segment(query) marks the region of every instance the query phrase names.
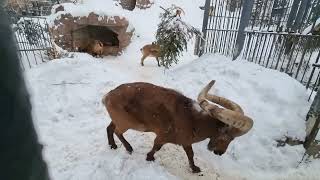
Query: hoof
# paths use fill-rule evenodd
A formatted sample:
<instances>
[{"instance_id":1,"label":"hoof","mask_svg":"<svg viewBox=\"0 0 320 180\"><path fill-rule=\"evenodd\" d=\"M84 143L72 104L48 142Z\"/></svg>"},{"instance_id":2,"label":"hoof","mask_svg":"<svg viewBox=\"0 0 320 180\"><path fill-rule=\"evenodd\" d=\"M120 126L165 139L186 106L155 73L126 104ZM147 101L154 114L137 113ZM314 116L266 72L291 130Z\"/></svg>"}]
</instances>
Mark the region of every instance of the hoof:
<instances>
[{"instance_id":1,"label":"hoof","mask_svg":"<svg viewBox=\"0 0 320 180\"><path fill-rule=\"evenodd\" d=\"M144 66L143 62L142 64L141 62L141 66Z\"/></svg>"},{"instance_id":2,"label":"hoof","mask_svg":"<svg viewBox=\"0 0 320 180\"><path fill-rule=\"evenodd\" d=\"M195 173L200 173L201 171L199 167L195 166L193 167L192 168L192 172Z\"/></svg>"},{"instance_id":3,"label":"hoof","mask_svg":"<svg viewBox=\"0 0 320 180\"><path fill-rule=\"evenodd\" d=\"M148 154L146 160L149 161L155 161L155 160L154 156L148 156Z\"/></svg>"},{"instance_id":4,"label":"hoof","mask_svg":"<svg viewBox=\"0 0 320 180\"><path fill-rule=\"evenodd\" d=\"M115 143L114 145L110 145L110 148L113 149L117 149L117 145Z\"/></svg>"},{"instance_id":5,"label":"hoof","mask_svg":"<svg viewBox=\"0 0 320 180\"><path fill-rule=\"evenodd\" d=\"M126 147L127 152L131 155L133 151L132 147L128 147L127 149Z\"/></svg>"}]
</instances>

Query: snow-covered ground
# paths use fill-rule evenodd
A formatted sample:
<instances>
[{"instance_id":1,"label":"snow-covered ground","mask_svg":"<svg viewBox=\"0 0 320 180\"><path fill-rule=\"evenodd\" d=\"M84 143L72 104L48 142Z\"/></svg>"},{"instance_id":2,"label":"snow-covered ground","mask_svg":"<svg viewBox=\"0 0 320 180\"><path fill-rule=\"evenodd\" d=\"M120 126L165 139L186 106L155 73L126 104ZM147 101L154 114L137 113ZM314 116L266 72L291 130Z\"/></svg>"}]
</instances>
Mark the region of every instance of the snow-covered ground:
<instances>
[{"instance_id":1,"label":"snow-covered ground","mask_svg":"<svg viewBox=\"0 0 320 180\"><path fill-rule=\"evenodd\" d=\"M131 22L135 29L135 34L129 47L118 57L106 57L102 59L96 59L89 55L80 53L74 53L72 58L57 59L40 65L25 72L27 83L31 93L35 123L41 141L44 145L44 156L48 163L51 176L55 180L145 179L219 179L223 180L246 179L318 179L320 164L319 160L313 160L310 164L302 163L298 166L299 162L302 158L305 149L301 146L292 146L276 147L276 140L289 136L302 140L305 136L305 117L310 105L308 101L308 93L302 85L287 75L274 70L266 69L255 64L240 60L234 61L220 55L205 55L198 59L193 55L192 48L193 43L190 43L190 50L184 53L180 63L169 70L158 68L154 59L148 57L143 68L140 64L141 53L139 49L146 43L153 41L160 10L159 5L168 6L172 3L182 6L186 12L185 21L197 27L201 27L202 17L201 12L198 7L204 4L203 0L192 1L188 0L157 0L152 8L147 10L123 11L123 16L130 16ZM145 160L146 154L151 148L153 144L154 134L129 131L124 135L133 147L134 151L132 155L128 154L116 137L116 142L120 148L112 150L107 146L106 126L110 123L110 119L101 102L102 96L110 90L123 83L138 81L151 82L155 84L178 90L191 98L195 99L201 88L212 79L216 80L215 88L210 92L221 96L229 98L241 105L247 115L253 118L254 122L253 129L247 134L234 140L230 145L226 153L222 156L217 156L207 150L208 140L194 144L195 162L202 170L202 174L192 174L185 153L181 147L169 144L164 146L155 156L156 162L149 162ZM87 0L82 6L91 9L97 8L98 12L107 12L111 5L101 6L109 1L102 0Z\"/></svg>"},{"instance_id":2,"label":"snow-covered ground","mask_svg":"<svg viewBox=\"0 0 320 180\"><path fill-rule=\"evenodd\" d=\"M57 180L72 179L169 179L177 178L186 179L211 179L218 176L222 179L239 179L246 178L250 179L301 178L307 176L312 179L319 175L315 169L320 166L318 161L306 169L303 164L296 168L304 152L303 146L288 146L276 148L276 140L286 135L304 139L304 121L309 105L307 101L308 94L302 85L285 74L270 70L245 61L232 61L222 56L208 55L170 70L165 70L156 66L156 61L149 60L145 67L140 67L139 62L135 61L117 59L93 59L90 55L77 54L75 58L56 60L39 66L28 71L26 75L32 96L37 129L45 146L45 156L49 164L52 176ZM253 129L246 135L235 140L230 146L226 154L219 157L208 151L206 146L208 140L194 145L196 163L203 169L203 176L193 175L189 169L187 159L181 147L171 145L167 145L156 154L156 161L152 163L145 161L145 156L152 146L154 135L150 133L143 133L130 131L125 135L135 150L131 156L121 147L115 151L108 148L105 129L110 121L109 117L101 103L102 96L110 90L122 83L137 81L145 81L176 89L194 99L202 87L211 79L217 79L216 87L213 93L232 99L241 105L247 114L253 118L255 123ZM307 170L316 174L307 174Z\"/></svg>"}]
</instances>

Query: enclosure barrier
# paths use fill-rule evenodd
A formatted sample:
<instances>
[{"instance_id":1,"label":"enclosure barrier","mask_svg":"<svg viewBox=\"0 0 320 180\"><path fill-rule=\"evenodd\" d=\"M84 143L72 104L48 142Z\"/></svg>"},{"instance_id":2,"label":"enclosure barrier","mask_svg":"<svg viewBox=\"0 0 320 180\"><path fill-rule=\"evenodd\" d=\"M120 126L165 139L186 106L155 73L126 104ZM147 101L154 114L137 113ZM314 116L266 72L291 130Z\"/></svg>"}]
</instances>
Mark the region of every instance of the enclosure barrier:
<instances>
[{"instance_id":1,"label":"enclosure barrier","mask_svg":"<svg viewBox=\"0 0 320 180\"><path fill-rule=\"evenodd\" d=\"M274 69L287 74L302 83L310 92L309 101L316 91L317 92L307 118L307 136L304 144L307 150L314 141L320 125L320 116L319 112L320 96L319 92L320 80L320 0L206 0L205 6L200 8L204 10L204 15L202 31L204 41L198 37L194 53L200 56L206 53L217 53L237 59L243 59L260 65L267 68Z\"/></svg>"},{"instance_id":2,"label":"enclosure barrier","mask_svg":"<svg viewBox=\"0 0 320 180\"><path fill-rule=\"evenodd\" d=\"M198 39L198 43L195 49L195 53L200 56L206 53L217 53L237 59L244 59L248 61L256 63L267 68L274 69L286 73L314 91L318 89L320 68L317 68L320 55L319 51L320 45L320 0L206 0L204 8L204 15L202 31L205 40Z\"/></svg>"},{"instance_id":3,"label":"enclosure barrier","mask_svg":"<svg viewBox=\"0 0 320 180\"><path fill-rule=\"evenodd\" d=\"M48 25L46 18L42 17L21 17L16 23L12 25L15 37L21 62L22 69L31 68L39 64L49 60L53 58L53 45L52 43Z\"/></svg>"},{"instance_id":4,"label":"enclosure barrier","mask_svg":"<svg viewBox=\"0 0 320 180\"><path fill-rule=\"evenodd\" d=\"M5 8L10 20L18 50L18 55L19 53L21 63L20 63L23 70L28 69L34 67L39 64L52 59L55 57L55 53L52 42L47 21L46 16L51 14L51 10L53 5L61 2L54 0L50 1L46 0L21 0L17 1L10 1Z\"/></svg>"}]
</instances>

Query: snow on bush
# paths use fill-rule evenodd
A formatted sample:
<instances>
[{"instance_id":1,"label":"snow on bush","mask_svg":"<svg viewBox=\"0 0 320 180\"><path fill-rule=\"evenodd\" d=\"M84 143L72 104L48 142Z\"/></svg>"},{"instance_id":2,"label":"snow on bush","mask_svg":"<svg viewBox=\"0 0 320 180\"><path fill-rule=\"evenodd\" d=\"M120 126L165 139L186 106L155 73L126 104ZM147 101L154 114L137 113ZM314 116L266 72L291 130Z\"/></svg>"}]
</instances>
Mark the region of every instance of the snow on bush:
<instances>
[{"instance_id":1,"label":"snow on bush","mask_svg":"<svg viewBox=\"0 0 320 180\"><path fill-rule=\"evenodd\" d=\"M195 37L196 35L201 36L200 31L184 22L178 13L184 11L180 8L173 5L166 9L163 8L164 12L160 14L161 21L158 27L156 34L156 44L160 46L160 52L159 54L160 64L168 69L173 63L177 64L182 53L182 52L187 50L188 41Z\"/></svg>"}]
</instances>

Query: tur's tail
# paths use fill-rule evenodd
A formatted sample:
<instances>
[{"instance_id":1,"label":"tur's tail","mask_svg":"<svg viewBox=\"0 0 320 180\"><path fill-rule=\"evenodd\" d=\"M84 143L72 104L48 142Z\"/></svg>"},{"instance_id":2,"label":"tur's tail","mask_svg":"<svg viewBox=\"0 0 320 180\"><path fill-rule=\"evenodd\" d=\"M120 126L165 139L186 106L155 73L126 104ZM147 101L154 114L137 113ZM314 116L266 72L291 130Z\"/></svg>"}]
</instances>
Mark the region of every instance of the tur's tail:
<instances>
[{"instance_id":1,"label":"tur's tail","mask_svg":"<svg viewBox=\"0 0 320 180\"><path fill-rule=\"evenodd\" d=\"M104 95L101 102L102 102L102 104L106 105L106 103L108 100L109 93L108 93Z\"/></svg>"}]
</instances>

